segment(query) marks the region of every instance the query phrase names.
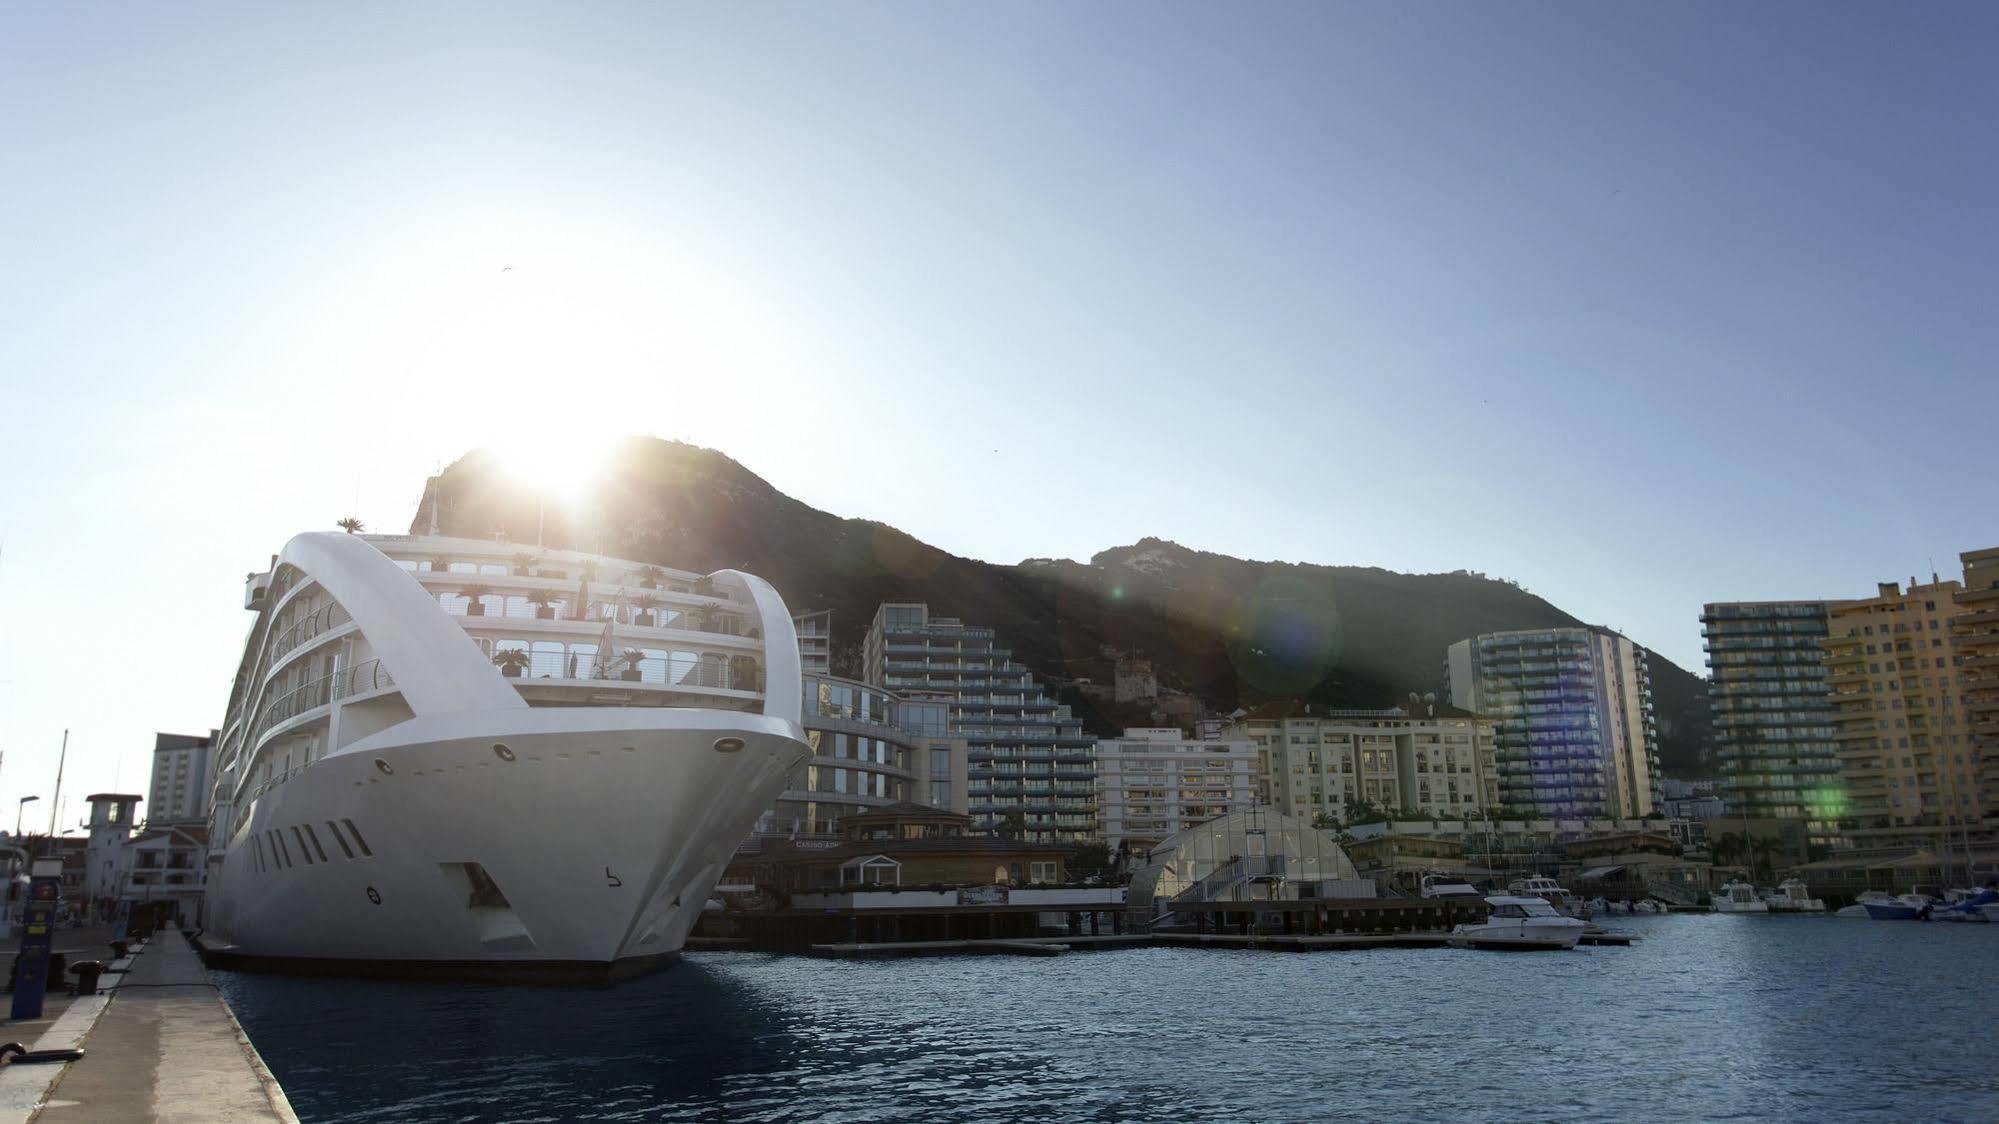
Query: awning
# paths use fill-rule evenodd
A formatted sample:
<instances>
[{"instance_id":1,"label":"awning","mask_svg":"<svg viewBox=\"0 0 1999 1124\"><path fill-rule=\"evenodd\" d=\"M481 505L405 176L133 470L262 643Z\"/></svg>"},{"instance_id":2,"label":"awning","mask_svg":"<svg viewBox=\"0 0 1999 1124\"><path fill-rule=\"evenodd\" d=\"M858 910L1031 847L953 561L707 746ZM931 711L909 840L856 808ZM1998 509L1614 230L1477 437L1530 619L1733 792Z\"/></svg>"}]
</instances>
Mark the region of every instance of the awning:
<instances>
[{"instance_id":1,"label":"awning","mask_svg":"<svg viewBox=\"0 0 1999 1124\"><path fill-rule=\"evenodd\" d=\"M1913 853L1888 860L1869 864L1869 869L1918 869L1933 868L1939 865L1937 856L1929 850L1918 850Z\"/></svg>"},{"instance_id":2,"label":"awning","mask_svg":"<svg viewBox=\"0 0 1999 1124\"><path fill-rule=\"evenodd\" d=\"M1595 868L1584 872L1580 876L1579 881L1590 881L1603 879L1622 871L1626 868L1620 865Z\"/></svg>"}]
</instances>

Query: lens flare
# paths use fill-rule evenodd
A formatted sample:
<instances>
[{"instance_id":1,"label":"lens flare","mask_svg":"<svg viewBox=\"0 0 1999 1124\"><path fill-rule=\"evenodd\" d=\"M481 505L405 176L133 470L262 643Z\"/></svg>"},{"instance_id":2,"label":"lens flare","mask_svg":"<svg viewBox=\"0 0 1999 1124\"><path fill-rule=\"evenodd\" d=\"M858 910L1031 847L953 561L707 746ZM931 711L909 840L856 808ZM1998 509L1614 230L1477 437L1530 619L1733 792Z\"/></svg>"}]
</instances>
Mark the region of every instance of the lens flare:
<instances>
[{"instance_id":1,"label":"lens flare","mask_svg":"<svg viewBox=\"0 0 1999 1124\"><path fill-rule=\"evenodd\" d=\"M1230 658L1239 676L1252 686L1272 694L1300 694L1318 683L1338 661L1343 647L1338 617L1330 588L1284 575L1267 578L1238 605L1227 634Z\"/></svg>"}]
</instances>

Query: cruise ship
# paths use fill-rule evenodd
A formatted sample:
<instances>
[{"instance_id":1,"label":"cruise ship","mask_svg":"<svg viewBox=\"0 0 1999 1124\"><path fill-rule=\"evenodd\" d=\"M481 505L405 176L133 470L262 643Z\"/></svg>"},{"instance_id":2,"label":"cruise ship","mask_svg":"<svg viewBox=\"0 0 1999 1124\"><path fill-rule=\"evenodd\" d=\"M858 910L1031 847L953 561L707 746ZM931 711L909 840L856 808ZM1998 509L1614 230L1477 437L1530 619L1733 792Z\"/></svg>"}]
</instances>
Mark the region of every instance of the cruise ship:
<instances>
[{"instance_id":1,"label":"cruise ship","mask_svg":"<svg viewBox=\"0 0 1999 1124\"><path fill-rule=\"evenodd\" d=\"M558 981L618 979L674 960L730 855L808 752L800 723L801 679L795 628L780 595L764 580L735 570L700 575L599 556L437 536L371 536L333 532L300 534L245 585L244 607L257 613L236 678L218 751L203 946L222 965L297 971Z\"/></svg>"}]
</instances>

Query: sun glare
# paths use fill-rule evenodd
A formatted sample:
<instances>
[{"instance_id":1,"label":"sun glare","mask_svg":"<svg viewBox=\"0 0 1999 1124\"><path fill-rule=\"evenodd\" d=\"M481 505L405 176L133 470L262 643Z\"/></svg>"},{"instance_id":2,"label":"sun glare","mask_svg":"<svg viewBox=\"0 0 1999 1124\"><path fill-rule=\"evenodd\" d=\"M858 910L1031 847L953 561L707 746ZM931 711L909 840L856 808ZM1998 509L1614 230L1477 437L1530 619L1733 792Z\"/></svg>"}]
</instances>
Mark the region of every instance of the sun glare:
<instances>
[{"instance_id":1,"label":"sun glare","mask_svg":"<svg viewBox=\"0 0 1999 1124\"><path fill-rule=\"evenodd\" d=\"M535 492L550 502L574 509L583 505L601 479L615 447L615 438L598 434L570 433L558 435L547 434L498 442L492 447L506 478L516 486Z\"/></svg>"}]
</instances>

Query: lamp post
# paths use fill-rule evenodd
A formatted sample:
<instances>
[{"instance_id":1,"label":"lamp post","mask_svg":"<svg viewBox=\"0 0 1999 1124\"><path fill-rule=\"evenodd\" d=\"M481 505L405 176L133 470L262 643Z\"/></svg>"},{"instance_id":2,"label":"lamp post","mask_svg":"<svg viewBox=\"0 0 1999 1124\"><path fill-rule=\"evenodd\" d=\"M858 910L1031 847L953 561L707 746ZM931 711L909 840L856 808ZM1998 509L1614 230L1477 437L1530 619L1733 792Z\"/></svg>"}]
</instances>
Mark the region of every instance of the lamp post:
<instances>
[{"instance_id":1,"label":"lamp post","mask_svg":"<svg viewBox=\"0 0 1999 1124\"><path fill-rule=\"evenodd\" d=\"M17 805L17 821L15 834L18 838L21 832L22 813L24 812L26 803L39 800L39 796L32 795L20 798Z\"/></svg>"}]
</instances>

